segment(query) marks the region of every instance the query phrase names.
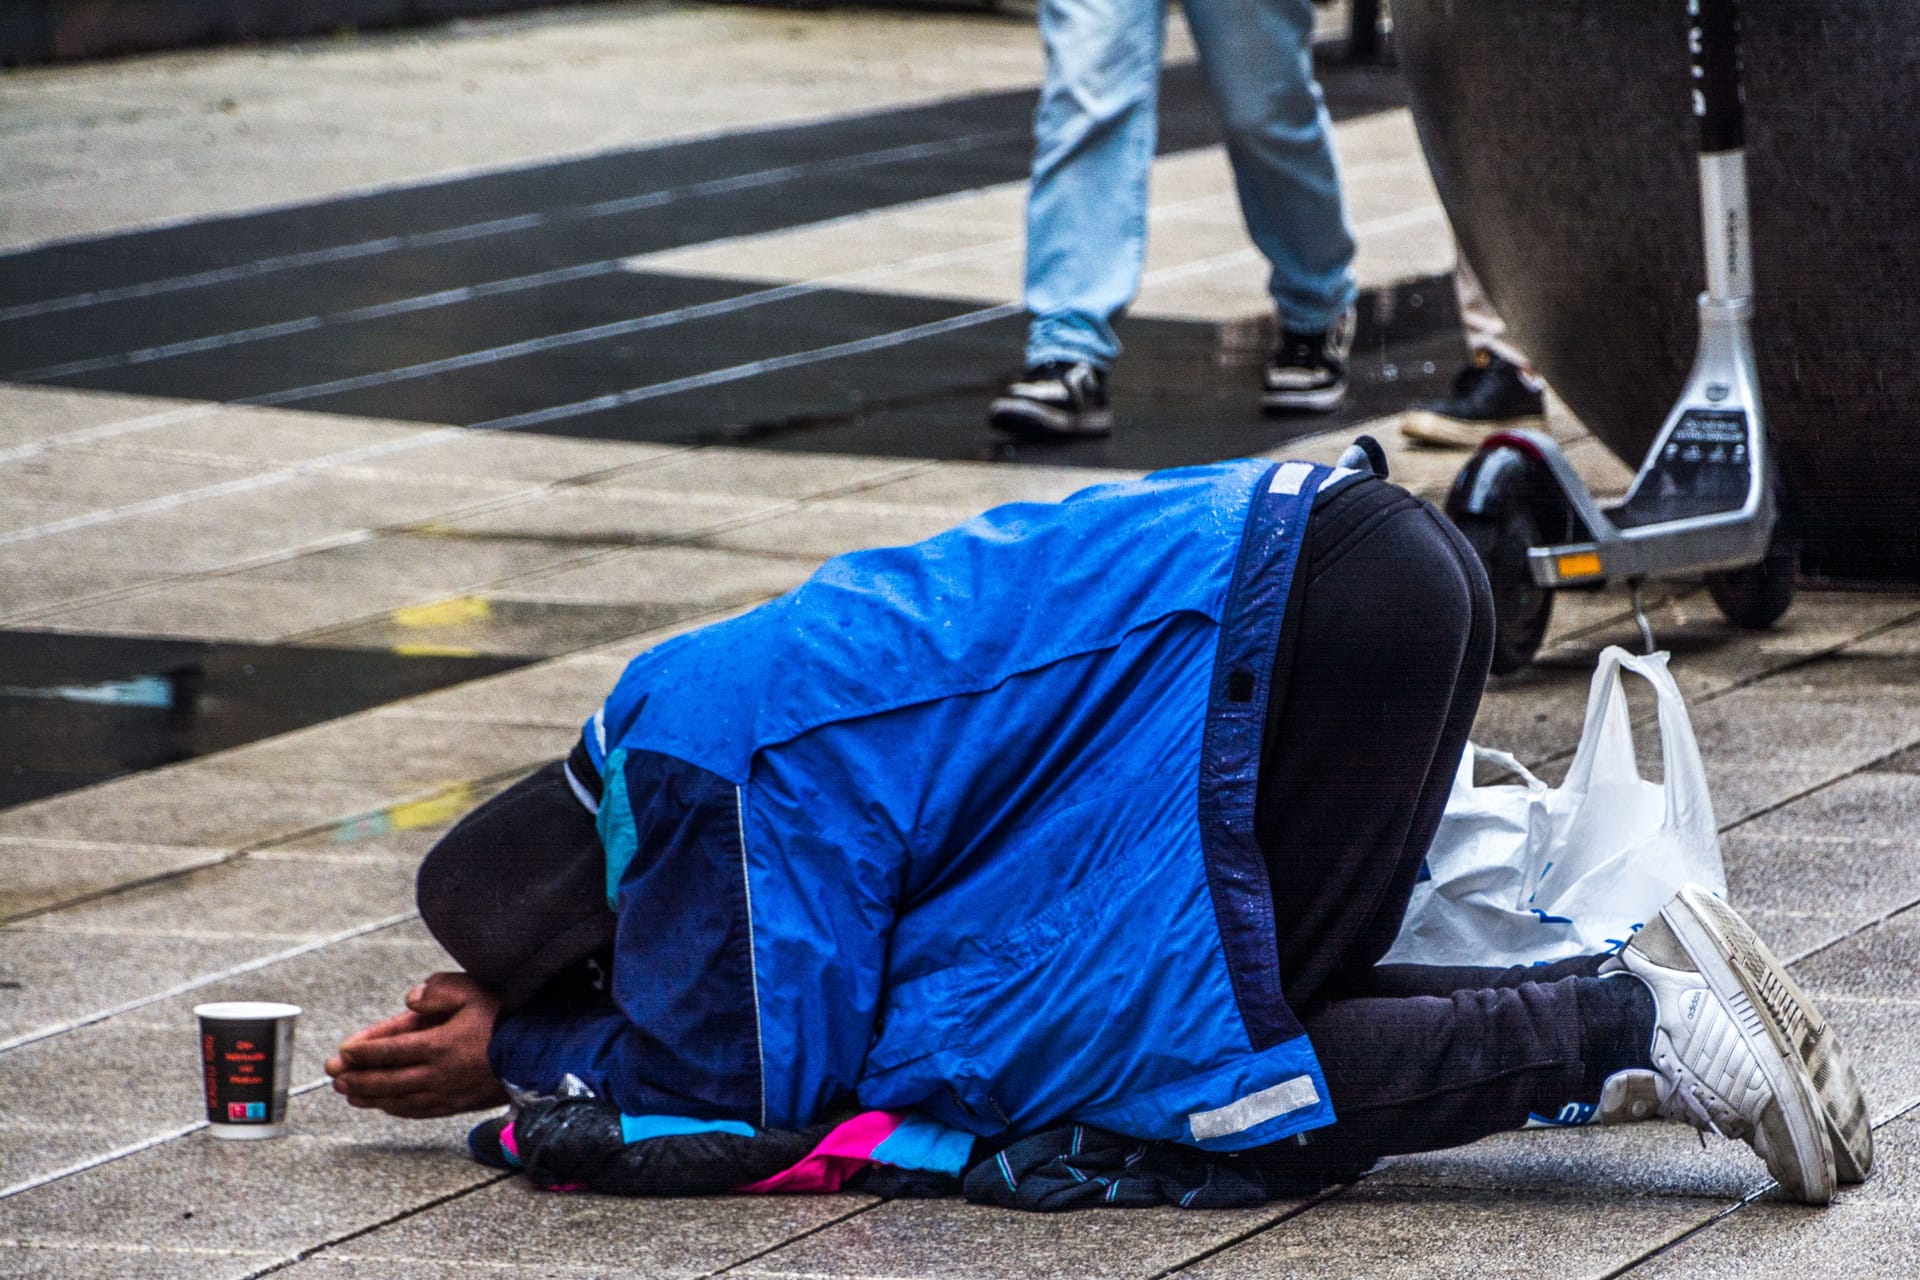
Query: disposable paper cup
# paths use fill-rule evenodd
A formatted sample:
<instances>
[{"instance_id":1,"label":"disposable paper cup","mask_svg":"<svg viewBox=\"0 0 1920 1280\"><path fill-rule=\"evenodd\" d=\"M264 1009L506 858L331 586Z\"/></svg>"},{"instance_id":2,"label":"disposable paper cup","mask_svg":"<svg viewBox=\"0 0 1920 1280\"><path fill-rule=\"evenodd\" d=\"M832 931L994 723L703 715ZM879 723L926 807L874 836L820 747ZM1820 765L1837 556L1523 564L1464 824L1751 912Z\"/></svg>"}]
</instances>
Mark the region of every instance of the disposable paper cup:
<instances>
[{"instance_id":1,"label":"disposable paper cup","mask_svg":"<svg viewBox=\"0 0 1920 1280\"><path fill-rule=\"evenodd\" d=\"M284 1135L294 1024L302 1009L292 1004L268 1002L223 1002L197 1005L207 1117L214 1136L231 1139L258 1139Z\"/></svg>"}]
</instances>

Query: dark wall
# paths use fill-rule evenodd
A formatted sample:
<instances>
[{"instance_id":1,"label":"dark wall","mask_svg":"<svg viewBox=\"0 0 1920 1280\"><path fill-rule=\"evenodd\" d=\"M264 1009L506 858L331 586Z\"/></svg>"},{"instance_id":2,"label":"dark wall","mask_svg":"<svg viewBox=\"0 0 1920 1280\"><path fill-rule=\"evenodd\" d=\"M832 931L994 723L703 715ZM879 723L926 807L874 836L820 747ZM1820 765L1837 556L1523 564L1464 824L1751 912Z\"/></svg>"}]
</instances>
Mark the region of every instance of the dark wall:
<instances>
[{"instance_id":1,"label":"dark wall","mask_svg":"<svg viewBox=\"0 0 1920 1280\"><path fill-rule=\"evenodd\" d=\"M1637 463L1683 380L1696 342L1695 294L1704 284L1683 0L1394 0L1396 36L1414 113L1437 185L1463 249L1521 344L1574 411L1622 459ZM1835 575L1920 580L1920 112L1920 4L1912 0L1743 0L1748 146L1756 275L1755 331L1765 409L1787 483L1808 537L1808 568Z\"/></svg>"},{"instance_id":2,"label":"dark wall","mask_svg":"<svg viewBox=\"0 0 1920 1280\"><path fill-rule=\"evenodd\" d=\"M215 43L324 34L346 29L363 29L442 20L462 16L541 7L541 0L5 0L0 5L0 64L14 65L118 55Z\"/></svg>"}]
</instances>

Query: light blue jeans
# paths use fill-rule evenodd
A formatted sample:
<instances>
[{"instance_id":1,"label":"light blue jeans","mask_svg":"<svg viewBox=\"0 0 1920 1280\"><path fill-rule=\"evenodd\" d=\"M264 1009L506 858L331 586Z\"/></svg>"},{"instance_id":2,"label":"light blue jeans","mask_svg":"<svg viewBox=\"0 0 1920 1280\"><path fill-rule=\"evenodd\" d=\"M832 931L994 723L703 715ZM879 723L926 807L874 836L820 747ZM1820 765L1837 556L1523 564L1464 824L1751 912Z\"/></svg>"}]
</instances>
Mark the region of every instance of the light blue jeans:
<instances>
[{"instance_id":1,"label":"light blue jeans","mask_svg":"<svg viewBox=\"0 0 1920 1280\"><path fill-rule=\"evenodd\" d=\"M1034 122L1036 143L1028 205L1025 302L1031 318L1026 355L1030 365L1058 359L1110 366L1121 350L1111 321L1138 293L1145 251L1148 178L1155 147L1158 79L1165 29L1165 0L1042 0L1039 23L1049 68ZM1351 268L1354 250L1325 108L1311 69L1312 0L1185 0L1184 9L1222 122L1246 226L1271 266L1269 289L1283 325L1299 333L1323 330L1344 311L1356 294Z\"/></svg>"}]
</instances>

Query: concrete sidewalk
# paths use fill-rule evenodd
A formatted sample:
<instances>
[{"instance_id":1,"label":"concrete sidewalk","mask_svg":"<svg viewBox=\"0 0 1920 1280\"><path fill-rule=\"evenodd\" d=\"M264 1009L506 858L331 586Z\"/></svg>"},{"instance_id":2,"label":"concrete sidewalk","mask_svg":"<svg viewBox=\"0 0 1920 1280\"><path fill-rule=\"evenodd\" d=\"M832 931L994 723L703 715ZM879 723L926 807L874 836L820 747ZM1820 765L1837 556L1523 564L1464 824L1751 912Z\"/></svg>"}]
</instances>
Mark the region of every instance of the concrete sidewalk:
<instances>
[{"instance_id":1,"label":"concrete sidewalk","mask_svg":"<svg viewBox=\"0 0 1920 1280\"><path fill-rule=\"evenodd\" d=\"M1078 454L971 461L973 445L851 453L830 432L766 441L481 431L430 398L458 376L435 367L391 416L100 388L95 374L0 381L0 640L131 646L168 638L276 652L501 657L515 669L360 708L306 728L0 809L0 1275L45 1276L1091 1276L1912 1276L1920 1265L1920 593L1807 591L1774 631L1734 632L1697 588L1666 592L1653 617L1691 707L1712 783L1734 900L1843 1030L1869 1095L1881 1155L1875 1178L1822 1212L1777 1201L1749 1151L1672 1126L1522 1134L1388 1165L1351 1189L1256 1211L1026 1216L952 1203L823 1198L632 1201L537 1194L466 1159L463 1122L408 1124L350 1111L325 1089L319 1062L347 1032L395 1009L408 984L446 962L411 913L411 869L441 829L498 787L564 751L629 654L789 588L835 551L920 538L999 501L1056 497L1115 474ZM0 76L0 311L0 373L63 323L107 378L230 354L217 376L336 378L464 358L507 342L463 299L372 342L347 312L446 287L393 278L395 293L315 303L327 281L300 275L243 320L210 304L221 282L108 298L80 276L135 262L156 281L202 270L152 256L194 229L294 225L211 220L287 205L296 221L356 190L402 202L428 182L713 143L698 162L760 145L770 127L831 128L1032 87L1040 66L1029 18L630 3L347 42L209 52ZM1003 307L1017 298L1019 182L996 180L816 219L606 250L621 286L711 291L673 306L739 306L740 291L794 290L795 326L814 325L846 295L901 327ZM1158 161L1150 283L1140 309L1145 357L1206 337L1228 371L1264 304L1218 148L1194 144ZM201 1124L190 1007L224 997L301 1003L292 1138L260 1145L217 1142ZM1339 125L1368 286L1385 299L1448 270L1452 252L1404 109L1366 109ZM1539 666L1490 687L1475 734L1554 779L1571 758L1595 653L1637 635L1622 597L1566 595ZM262 329L308 319L372 364L289 369ZM1331 459L1352 429L1292 441L1251 418L1236 438L1254 452ZM1437 497L1461 458L1394 451L1394 478ZM1557 410L1553 426L1598 486L1620 485L1625 473ZM965 389L920 411L929 431L978 432L979 406ZM670 402L691 421L734 422L716 382ZM70 283L30 294L8 272L62 252ZM752 364L775 350L717 345L685 377ZM527 343L607 319L557 310L511 340ZM267 260L227 230L238 272Z\"/></svg>"}]
</instances>

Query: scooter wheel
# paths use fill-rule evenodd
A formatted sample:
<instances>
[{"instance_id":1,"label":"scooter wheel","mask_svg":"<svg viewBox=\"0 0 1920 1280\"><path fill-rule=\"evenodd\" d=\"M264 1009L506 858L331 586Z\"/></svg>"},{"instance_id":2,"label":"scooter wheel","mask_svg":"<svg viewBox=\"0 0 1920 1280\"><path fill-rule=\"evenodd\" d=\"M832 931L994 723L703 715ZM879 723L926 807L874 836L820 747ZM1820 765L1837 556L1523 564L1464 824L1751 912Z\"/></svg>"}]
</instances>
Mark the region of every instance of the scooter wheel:
<instances>
[{"instance_id":1,"label":"scooter wheel","mask_svg":"<svg viewBox=\"0 0 1920 1280\"><path fill-rule=\"evenodd\" d=\"M1722 614L1739 628L1754 630L1768 628L1787 611L1793 600L1799 555L1799 541L1783 520L1777 522L1764 557L1755 565L1704 575L1707 590Z\"/></svg>"},{"instance_id":2,"label":"scooter wheel","mask_svg":"<svg viewBox=\"0 0 1920 1280\"><path fill-rule=\"evenodd\" d=\"M1486 573L1494 603L1495 621L1491 663L1491 673L1505 676L1530 665L1546 634L1552 611L1552 592L1533 581L1527 561L1527 549L1544 541L1534 516L1515 495L1501 501L1494 510L1476 514L1449 514L1475 551Z\"/></svg>"}]
</instances>

